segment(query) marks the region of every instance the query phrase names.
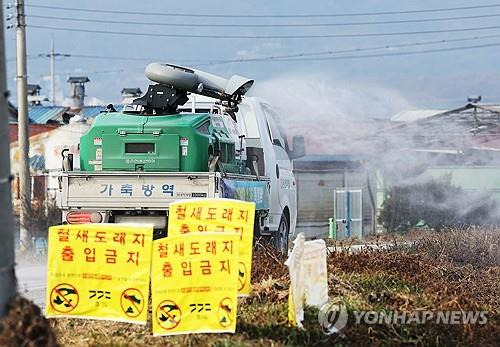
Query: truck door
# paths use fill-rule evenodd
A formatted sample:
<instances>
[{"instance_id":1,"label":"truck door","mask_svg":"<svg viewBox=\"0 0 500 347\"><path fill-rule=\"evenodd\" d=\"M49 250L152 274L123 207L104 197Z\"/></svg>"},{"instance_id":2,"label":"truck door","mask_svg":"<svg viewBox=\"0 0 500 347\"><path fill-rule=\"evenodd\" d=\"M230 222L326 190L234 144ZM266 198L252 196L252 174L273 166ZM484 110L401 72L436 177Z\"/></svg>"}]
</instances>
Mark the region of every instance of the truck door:
<instances>
[{"instance_id":1,"label":"truck door","mask_svg":"<svg viewBox=\"0 0 500 347\"><path fill-rule=\"evenodd\" d=\"M336 225L337 235L337 239L344 239L354 237L361 239L362 237L362 189L344 188L340 188L334 190L334 218Z\"/></svg>"},{"instance_id":2,"label":"truck door","mask_svg":"<svg viewBox=\"0 0 500 347\"><path fill-rule=\"evenodd\" d=\"M294 210L295 204L295 199L294 190L295 184L291 162L287 153L288 147L286 140L282 135L277 123L278 117L272 108L266 104L262 104L262 109L265 115L267 132L272 146L272 152L275 162L269 166L269 175L271 178L271 212L273 215L273 221L278 223L283 210L287 205L289 209ZM294 211L290 211L292 216L295 216ZM265 162L269 162L268 158ZM294 222L295 221L289 221L289 223Z\"/></svg>"}]
</instances>

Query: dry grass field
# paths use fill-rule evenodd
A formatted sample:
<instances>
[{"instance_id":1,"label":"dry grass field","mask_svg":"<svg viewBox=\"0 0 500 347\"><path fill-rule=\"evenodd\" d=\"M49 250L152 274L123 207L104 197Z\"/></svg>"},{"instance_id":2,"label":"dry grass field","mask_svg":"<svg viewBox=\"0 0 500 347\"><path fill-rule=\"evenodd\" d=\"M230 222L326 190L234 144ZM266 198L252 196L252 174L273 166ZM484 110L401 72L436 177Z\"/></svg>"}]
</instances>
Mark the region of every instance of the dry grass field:
<instances>
[{"instance_id":1,"label":"dry grass field","mask_svg":"<svg viewBox=\"0 0 500 347\"><path fill-rule=\"evenodd\" d=\"M78 319L53 319L48 322L37 313L37 308L21 298L17 299L3 325L0 345L24 346L42 346L55 343L64 346L174 346L273 346L292 345L296 346L367 345L429 345L433 346L478 345L497 345L500 334L500 230L469 228L438 233L421 233L407 242L397 242L382 250L365 250L355 253L344 251L329 253L328 260L330 298L341 298L350 314L348 323L340 335L324 335L318 322L316 309L306 308L304 331L287 325L287 300L289 280L287 269L283 264L285 259L260 241L255 244L252 295L239 302L236 334L185 335L169 337L152 337L150 324L145 327L130 324ZM356 324L352 312L358 310L411 312L429 310L487 311L488 322L484 324L437 324L431 321L424 324Z\"/></svg>"}]
</instances>

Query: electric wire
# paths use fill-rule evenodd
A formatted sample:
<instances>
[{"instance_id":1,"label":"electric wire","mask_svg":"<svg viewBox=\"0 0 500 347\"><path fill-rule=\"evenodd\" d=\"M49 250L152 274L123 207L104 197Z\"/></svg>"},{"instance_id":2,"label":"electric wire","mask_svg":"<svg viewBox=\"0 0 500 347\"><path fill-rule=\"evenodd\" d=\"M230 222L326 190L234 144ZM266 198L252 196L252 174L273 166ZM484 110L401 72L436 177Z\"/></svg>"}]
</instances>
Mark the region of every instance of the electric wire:
<instances>
[{"instance_id":1,"label":"electric wire","mask_svg":"<svg viewBox=\"0 0 500 347\"><path fill-rule=\"evenodd\" d=\"M28 14L25 16L31 18L57 20L76 22L101 23L106 25L111 24L140 25L175 27L219 27L242 28L269 28L292 27L322 27L345 26L376 25L398 24L419 23L451 21L500 17L500 14L488 14L464 16L429 18L417 19L393 20L386 21L364 22L329 23L300 23L278 24L226 24L214 23L210 24L202 23L165 23L141 21L116 20L108 19L101 19L79 18Z\"/></svg>"},{"instance_id":2,"label":"electric wire","mask_svg":"<svg viewBox=\"0 0 500 347\"><path fill-rule=\"evenodd\" d=\"M418 55L434 53L456 51L461 51L475 49L495 47L500 46L500 42L496 42L481 45L463 46L446 48L436 49L432 49L417 51L372 54L339 56L329 57L316 57L289 59L285 59L275 60L277 59L262 60L262 62L280 62L287 61L291 62L302 61L318 61L341 60L348 60L361 59L387 57L402 56ZM211 62L203 63L203 62L191 65L194 67L210 66L228 63L244 63L249 61L242 60L237 61L225 62ZM112 73L123 71L121 70L110 70L106 71L99 71L99 73ZM134 67L130 69L143 69L140 67Z\"/></svg>"},{"instance_id":3,"label":"electric wire","mask_svg":"<svg viewBox=\"0 0 500 347\"><path fill-rule=\"evenodd\" d=\"M311 61L370 58L420 54L475 49L499 46L497 42L478 45L441 48L416 51L320 57L324 55L331 55L345 53L355 53L376 50L447 43L492 38L500 35L487 35L464 38L450 39L398 44L392 44L380 46L318 52L306 52L284 55L199 62L197 66L252 62L293 61ZM230 39L293 39L375 37L409 35L417 35L474 31L500 29L500 26L489 26L448 29L376 33L359 33L307 35L229 35L146 33L130 32L76 28L66 28L38 25L29 25L30 28L117 35L159 37ZM103 13L192 17L243 18L305 18L328 17L347 17L441 12L493 8L500 7L500 4L496 4L415 10L325 14L254 15L199 14L193 13L168 13L109 10L101 10L67 7L25 4L28 7L84 12ZM283 24L194 24L180 23L182 24L119 21L111 20L100 20L77 18L66 18L38 15L27 15L28 17L44 19L58 19L85 22L96 22L120 24L152 25L194 27L198 26L219 27L310 27L333 26L391 24L446 21L495 17L500 16L500 14L482 14L480 15L395 20L372 22L328 23ZM110 57L94 55L75 54L70 56L78 58L141 61L151 60L151 58L140 58Z\"/></svg>"},{"instance_id":4,"label":"electric wire","mask_svg":"<svg viewBox=\"0 0 500 347\"><path fill-rule=\"evenodd\" d=\"M500 42L494 42L480 45L462 46L445 48L435 49L430 49L418 51L412 51L388 53L369 54L359 55L350 55L327 57L309 57L290 59L277 59L261 60L261 62L282 62L286 61L290 62L303 61L318 61L341 60L348 60L361 59L387 57L402 56L418 55L434 53L456 51L461 51L484 48L496 47L500 46ZM192 64L193 67L210 66L231 63L245 63L251 61L239 60L240 61L222 62L203 62ZM134 68L138 70L142 68Z\"/></svg>"},{"instance_id":5,"label":"electric wire","mask_svg":"<svg viewBox=\"0 0 500 347\"><path fill-rule=\"evenodd\" d=\"M306 52L282 55L277 55L262 57L219 60L209 61L209 63L216 64L220 64L244 62L254 62L292 58L334 54L362 52L376 50L420 46L450 43L495 38L499 38L500 34L493 35L489 35L468 37L453 39L445 39L397 44L389 44L377 46L356 48L337 50L333 50L313 52ZM133 61L146 61L161 60L161 58L133 57L97 55L73 54L70 56L74 58L112 60ZM199 60L187 59L173 59L179 61L201 62Z\"/></svg>"},{"instance_id":6,"label":"electric wire","mask_svg":"<svg viewBox=\"0 0 500 347\"><path fill-rule=\"evenodd\" d=\"M286 14L274 15L250 14L231 14L209 13L189 13L167 12L124 11L122 10L114 10L94 9L58 6L42 5L37 5L28 3L24 5L29 8L47 9L95 13L122 14L134 15L151 16L187 17L238 18L307 18L330 17L349 17L366 16L389 15L424 13L430 13L456 11L497 8L500 7L500 3L480 5L427 9L404 10L392 11L365 12L349 13L299 14Z\"/></svg>"},{"instance_id":7,"label":"electric wire","mask_svg":"<svg viewBox=\"0 0 500 347\"><path fill-rule=\"evenodd\" d=\"M452 39L444 39L396 44L389 44L377 46L365 47L359 47L347 49L321 51L315 52L305 52L289 54L250 58L245 58L221 60L215 60L201 63L199 59L185 59L177 58L172 60L187 62L196 62L202 64L210 64L215 65L233 63L256 62L287 59L329 55L348 53L354 53L387 49L403 48L408 47L419 47L428 45L445 44L459 42L481 40L495 38L500 38L500 34L475 36ZM139 57L111 56L102 55L70 54L70 58L95 59L129 61L151 61L155 60L159 61L163 58ZM39 59L41 54L28 56L28 59ZM8 61L16 60L14 58L9 58Z\"/></svg>"},{"instance_id":8,"label":"electric wire","mask_svg":"<svg viewBox=\"0 0 500 347\"><path fill-rule=\"evenodd\" d=\"M499 38L500 34L496 34L494 35L489 35L449 39L444 39L429 41L425 41L409 43L395 44L390 44L378 46L337 50L332 50L316 52L307 52L283 55L277 55L264 57L246 58L222 60L209 62L215 64L221 64L243 62L257 62L261 61L285 59L290 58L337 54L344 53L351 53L385 49L389 49L409 47L451 43L475 40L479 40L493 38Z\"/></svg>"},{"instance_id":9,"label":"electric wire","mask_svg":"<svg viewBox=\"0 0 500 347\"><path fill-rule=\"evenodd\" d=\"M478 45L453 47L436 49L432 49L417 51L398 52L390 53L371 54L361 55L338 56L330 57L306 58L287 59L275 60L269 60L271 61L314 61L337 60L354 59L365 58L388 57L392 56L415 55L441 52L460 51L466 50L483 48L496 47L500 46L500 42L495 42L491 43ZM215 65L217 64L210 64L200 64L197 66Z\"/></svg>"},{"instance_id":10,"label":"electric wire","mask_svg":"<svg viewBox=\"0 0 500 347\"><path fill-rule=\"evenodd\" d=\"M149 33L133 32L115 31L88 29L74 28L67 28L38 25L28 25L28 28L44 29L62 31L92 33L118 35L153 37L186 38L229 39L307 39L330 38L345 38L368 37L382 37L393 36L420 35L442 33L447 33L490 30L500 29L500 26L471 27L467 28L447 29L426 30L416 31L395 32L375 33L356 33L334 34L310 35L222 35L194 34L168 33Z\"/></svg>"}]
</instances>

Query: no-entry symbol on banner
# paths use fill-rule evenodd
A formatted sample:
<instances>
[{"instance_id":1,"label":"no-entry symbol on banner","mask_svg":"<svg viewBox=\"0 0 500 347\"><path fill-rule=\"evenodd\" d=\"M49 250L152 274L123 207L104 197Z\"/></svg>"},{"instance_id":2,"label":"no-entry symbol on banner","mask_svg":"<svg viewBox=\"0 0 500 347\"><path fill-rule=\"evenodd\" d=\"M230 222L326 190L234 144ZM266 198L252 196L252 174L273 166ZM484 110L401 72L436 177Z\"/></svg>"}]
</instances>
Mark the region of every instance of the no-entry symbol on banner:
<instances>
[{"instance_id":1,"label":"no-entry symbol on banner","mask_svg":"<svg viewBox=\"0 0 500 347\"><path fill-rule=\"evenodd\" d=\"M246 267L244 263L240 261L238 265L238 291L241 291L245 286L247 279L247 272Z\"/></svg>"},{"instance_id":2,"label":"no-entry symbol on banner","mask_svg":"<svg viewBox=\"0 0 500 347\"><path fill-rule=\"evenodd\" d=\"M46 318L68 317L97 319L146 324L148 313L148 301L152 248L152 226L97 223L53 226L49 230L47 269L46 310Z\"/></svg>"},{"instance_id":3,"label":"no-entry symbol on banner","mask_svg":"<svg viewBox=\"0 0 500 347\"><path fill-rule=\"evenodd\" d=\"M72 285L67 283L59 284L52 289L50 296L50 304L52 308L56 311L60 313L66 313L70 312L78 305L79 299L79 295L77 289Z\"/></svg>"},{"instance_id":4,"label":"no-entry symbol on banner","mask_svg":"<svg viewBox=\"0 0 500 347\"><path fill-rule=\"evenodd\" d=\"M122 294L120 300L122 309L125 314L130 317L138 317L143 310L145 305L144 300L142 293L138 289L132 288L127 288Z\"/></svg>"},{"instance_id":5,"label":"no-entry symbol on banner","mask_svg":"<svg viewBox=\"0 0 500 347\"><path fill-rule=\"evenodd\" d=\"M231 325L233 321L234 318L233 311L235 308L233 304L233 302L229 297L225 297L227 298L222 299L219 305L218 310L218 314L219 324L223 327L227 327Z\"/></svg>"},{"instance_id":6,"label":"no-entry symbol on banner","mask_svg":"<svg viewBox=\"0 0 500 347\"><path fill-rule=\"evenodd\" d=\"M163 329L168 330L175 328L180 322L182 317L181 311L178 305L174 302L170 300L165 300L158 305L156 312L156 318L157 322Z\"/></svg>"}]
</instances>

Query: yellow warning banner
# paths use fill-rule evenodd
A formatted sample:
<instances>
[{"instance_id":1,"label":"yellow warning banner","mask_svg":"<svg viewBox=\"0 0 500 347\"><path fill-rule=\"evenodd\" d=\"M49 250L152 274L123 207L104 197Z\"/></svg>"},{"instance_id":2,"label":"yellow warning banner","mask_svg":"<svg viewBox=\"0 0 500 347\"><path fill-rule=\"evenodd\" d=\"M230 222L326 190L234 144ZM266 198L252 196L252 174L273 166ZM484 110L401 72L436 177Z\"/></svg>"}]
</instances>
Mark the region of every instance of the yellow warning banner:
<instances>
[{"instance_id":1,"label":"yellow warning banner","mask_svg":"<svg viewBox=\"0 0 500 347\"><path fill-rule=\"evenodd\" d=\"M169 208L168 237L197 232L237 232L240 236L240 245L238 269L238 294L247 296L250 292L250 279L252 260L252 252L255 210L255 203L229 199L193 199L191 200L177 201L171 204Z\"/></svg>"},{"instance_id":2,"label":"yellow warning banner","mask_svg":"<svg viewBox=\"0 0 500 347\"><path fill-rule=\"evenodd\" d=\"M81 224L56 226L49 228L49 234L46 309L46 317L75 317L111 320L145 324L147 319L152 241L152 227L111 224Z\"/></svg>"},{"instance_id":3,"label":"yellow warning banner","mask_svg":"<svg viewBox=\"0 0 500 347\"><path fill-rule=\"evenodd\" d=\"M208 232L176 236L155 240L153 246L152 277L152 326L154 335L169 335L195 333L234 332L236 325L238 260L239 242L239 237L235 232L219 233L213 233Z\"/></svg>"}]
</instances>

